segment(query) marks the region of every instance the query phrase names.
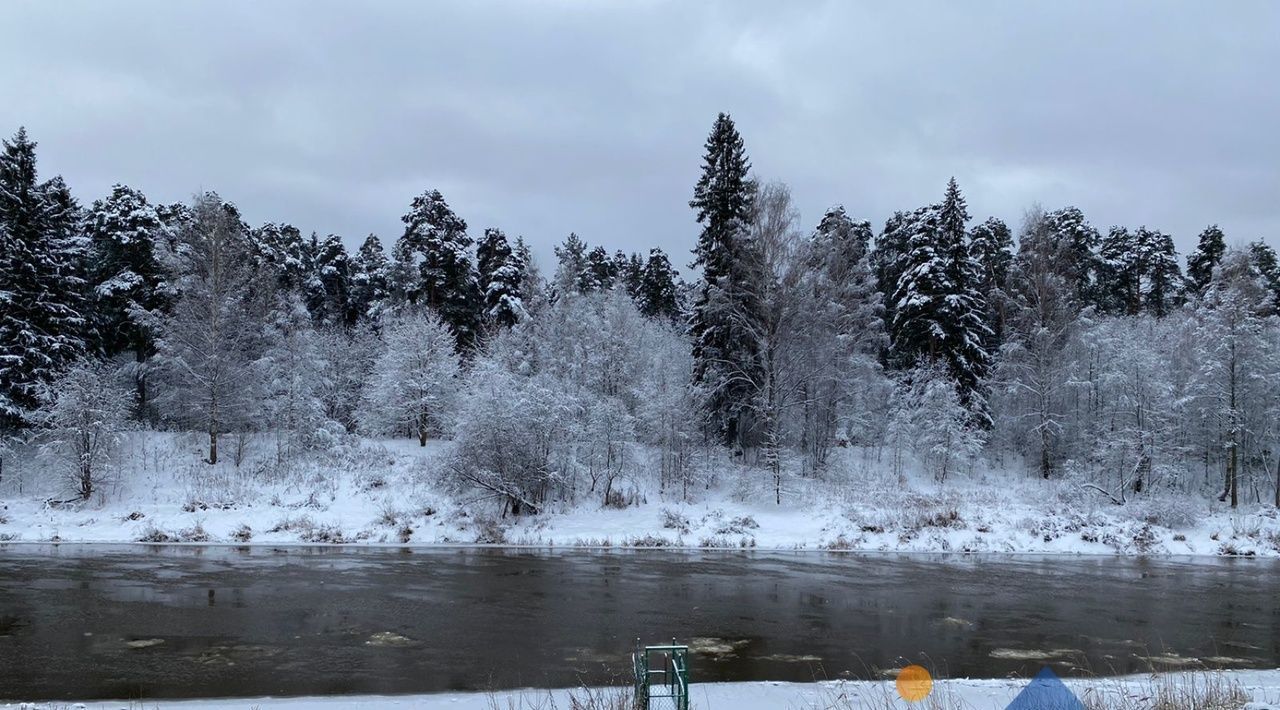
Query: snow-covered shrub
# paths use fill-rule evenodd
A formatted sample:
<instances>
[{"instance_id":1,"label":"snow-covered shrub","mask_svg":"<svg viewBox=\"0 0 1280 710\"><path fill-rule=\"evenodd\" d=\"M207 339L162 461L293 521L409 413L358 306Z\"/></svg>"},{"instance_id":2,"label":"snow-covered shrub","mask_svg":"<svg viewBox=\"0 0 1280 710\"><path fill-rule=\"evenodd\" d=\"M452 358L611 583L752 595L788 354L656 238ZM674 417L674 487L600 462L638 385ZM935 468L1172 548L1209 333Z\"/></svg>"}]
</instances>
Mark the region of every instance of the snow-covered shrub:
<instances>
[{"instance_id":1,"label":"snow-covered shrub","mask_svg":"<svg viewBox=\"0 0 1280 710\"><path fill-rule=\"evenodd\" d=\"M408 313L387 321L382 329L383 349L375 361L368 385L363 392L360 420L364 429L370 433L390 435L413 434L424 447L428 438L447 433L451 424L459 382L460 363L455 350L455 336L434 313Z\"/></svg>"},{"instance_id":2,"label":"snow-covered shrub","mask_svg":"<svg viewBox=\"0 0 1280 710\"><path fill-rule=\"evenodd\" d=\"M663 528L675 530L681 534L689 534L691 522L688 517L679 511L668 508L663 508L660 512Z\"/></svg>"},{"instance_id":3,"label":"snow-covered shrub","mask_svg":"<svg viewBox=\"0 0 1280 710\"><path fill-rule=\"evenodd\" d=\"M231 533L231 539L236 542L243 543L247 543L251 541L253 535L251 527L249 525L242 523Z\"/></svg>"},{"instance_id":4,"label":"snow-covered shrub","mask_svg":"<svg viewBox=\"0 0 1280 710\"><path fill-rule=\"evenodd\" d=\"M1192 527L1199 521L1198 506L1190 498L1164 494L1157 494L1129 503L1135 517L1148 523L1172 529L1183 529Z\"/></svg>"},{"instance_id":5,"label":"snow-covered shrub","mask_svg":"<svg viewBox=\"0 0 1280 710\"><path fill-rule=\"evenodd\" d=\"M53 460L58 471L82 499L88 499L105 480L121 444L127 425L131 394L118 385L107 366L99 362L84 360L75 363L51 382L40 386L38 392L42 405L31 417L42 441L41 454Z\"/></svg>"},{"instance_id":6,"label":"snow-covered shrub","mask_svg":"<svg viewBox=\"0 0 1280 710\"><path fill-rule=\"evenodd\" d=\"M567 458L568 426L573 417L572 404L555 383L542 376L529 376L512 373L491 360L483 359L474 366L458 417L458 432L449 466L451 477L460 485L479 489L501 500L505 511L515 515L540 512L548 498L559 493L566 480L563 465Z\"/></svg>"}]
</instances>

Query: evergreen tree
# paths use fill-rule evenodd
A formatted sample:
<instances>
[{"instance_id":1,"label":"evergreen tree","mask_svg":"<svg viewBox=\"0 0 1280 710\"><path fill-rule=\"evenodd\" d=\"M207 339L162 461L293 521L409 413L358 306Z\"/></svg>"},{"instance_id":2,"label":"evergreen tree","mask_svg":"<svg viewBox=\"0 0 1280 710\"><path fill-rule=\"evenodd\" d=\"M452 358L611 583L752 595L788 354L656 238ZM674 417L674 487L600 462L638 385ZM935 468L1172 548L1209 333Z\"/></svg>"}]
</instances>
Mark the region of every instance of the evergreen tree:
<instances>
[{"instance_id":1,"label":"evergreen tree","mask_svg":"<svg viewBox=\"0 0 1280 710\"><path fill-rule=\"evenodd\" d=\"M537 265L530 249L521 236L517 238L514 252L521 269L521 277L519 293L523 307L530 314L535 313L546 301L546 286L543 281Z\"/></svg>"},{"instance_id":2,"label":"evergreen tree","mask_svg":"<svg viewBox=\"0 0 1280 710\"><path fill-rule=\"evenodd\" d=\"M905 267L905 258L907 250L907 243L914 225L915 213L897 211L886 222L881 234L876 242L872 260L878 289L881 293L884 304L885 329L891 328L894 317L894 294Z\"/></svg>"},{"instance_id":3,"label":"evergreen tree","mask_svg":"<svg viewBox=\"0 0 1280 710\"><path fill-rule=\"evenodd\" d=\"M648 317L676 322L680 316L675 271L668 257L662 249L654 248L650 250L648 259L644 264L639 280L638 292L633 296L641 313Z\"/></svg>"},{"instance_id":4,"label":"evergreen tree","mask_svg":"<svg viewBox=\"0 0 1280 710\"><path fill-rule=\"evenodd\" d=\"M1142 278L1143 268L1136 238L1126 227L1113 226L1102 240L1099 255L1099 277L1092 302L1101 312L1116 315L1136 315L1141 309Z\"/></svg>"},{"instance_id":5,"label":"evergreen tree","mask_svg":"<svg viewBox=\"0 0 1280 710\"><path fill-rule=\"evenodd\" d=\"M1199 236L1197 248L1187 259L1187 275L1190 287L1197 295L1202 294L1212 278L1214 270L1221 261L1226 250L1225 235L1215 223L1206 228Z\"/></svg>"},{"instance_id":6,"label":"evergreen tree","mask_svg":"<svg viewBox=\"0 0 1280 710\"><path fill-rule=\"evenodd\" d=\"M1044 215L1047 226L1054 240L1064 245L1065 262L1060 266L1075 290L1075 298L1081 307L1098 306L1099 265L1097 252L1101 236L1086 220L1082 212L1076 207L1067 207Z\"/></svg>"},{"instance_id":7,"label":"evergreen tree","mask_svg":"<svg viewBox=\"0 0 1280 710\"><path fill-rule=\"evenodd\" d=\"M172 305L173 293L160 258L169 241L168 229L155 209L140 191L116 184L108 197L95 201L87 216L85 225L90 243L89 273L92 290L93 327L98 349L109 358L126 352L133 356L132 375L135 383L137 415L145 414L148 402L146 362L155 354L155 323Z\"/></svg>"},{"instance_id":8,"label":"evergreen tree","mask_svg":"<svg viewBox=\"0 0 1280 710\"><path fill-rule=\"evenodd\" d=\"M563 295L582 292L583 275L587 269L587 259L588 245L575 233L570 233L561 245L555 247L554 251L558 261L556 272L554 278L552 298L557 298Z\"/></svg>"},{"instance_id":9,"label":"evergreen tree","mask_svg":"<svg viewBox=\"0 0 1280 710\"><path fill-rule=\"evenodd\" d=\"M752 219L755 191L754 182L748 178L750 167L743 141L729 115L720 113L705 144L702 174L697 182L690 205L702 226L692 267L702 269L701 285L692 308L690 331L693 340L694 382L706 389L711 427L728 444L739 444L741 414L750 404L752 393L747 383L756 378L749 376L760 368L758 347L751 336L752 324L760 320L762 308L756 283L752 283L757 263L747 228Z\"/></svg>"},{"instance_id":10,"label":"evergreen tree","mask_svg":"<svg viewBox=\"0 0 1280 710\"><path fill-rule=\"evenodd\" d=\"M322 241L313 233L305 249L305 280L303 286L303 294L306 308L315 324L323 326L349 326L355 323L356 313L351 307L351 277L352 265L341 238L335 235L329 235Z\"/></svg>"},{"instance_id":11,"label":"evergreen tree","mask_svg":"<svg viewBox=\"0 0 1280 710\"><path fill-rule=\"evenodd\" d=\"M1249 246L1249 253L1251 262L1262 278L1264 283L1273 295L1273 303L1276 309L1280 311L1280 262L1274 249L1263 241L1254 241Z\"/></svg>"},{"instance_id":12,"label":"evergreen tree","mask_svg":"<svg viewBox=\"0 0 1280 710\"><path fill-rule=\"evenodd\" d=\"M484 317L487 322L503 327L512 327L526 316L520 293L523 276L523 267L517 255L513 252L505 235L500 229L488 228L477 248L477 265L481 289L484 294Z\"/></svg>"},{"instance_id":13,"label":"evergreen tree","mask_svg":"<svg viewBox=\"0 0 1280 710\"><path fill-rule=\"evenodd\" d=\"M578 292L585 293L611 290L614 286L618 272L615 263L611 259L603 246L596 246L587 253L585 267L578 277Z\"/></svg>"},{"instance_id":14,"label":"evergreen tree","mask_svg":"<svg viewBox=\"0 0 1280 710\"><path fill-rule=\"evenodd\" d=\"M466 235L466 223L451 210L438 190L425 192L414 199L409 212L402 217L407 229L396 245L394 256L402 281L403 297L410 306L422 306L437 312L444 323L453 331L460 349L467 348L474 341L481 305L481 296L469 250L473 241Z\"/></svg>"},{"instance_id":15,"label":"evergreen tree","mask_svg":"<svg viewBox=\"0 0 1280 710\"><path fill-rule=\"evenodd\" d=\"M646 261L642 259L638 253L626 254L618 249L613 258L614 271L616 275L616 282L639 304Z\"/></svg>"},{"instance_id":16,"label":"evergreen tree","mask_svg":"<svg viewBox=\"0 0 1280 710\"><path fill-rule=\"evenodd\" d=\"M22 128L11 140L4 141L0 161L0 306L0 412L0 429L21 425L25 415L37 407L37 390L83 352L86 322L83 313L84 280L82 276L85 244L78 230L80 211L59 177L42 184L37 182L35 144Z\"/></svg>"},{"instance_id":17,"label":"evergreen tree","mask_svg":"<svg viewBox=\"0 0 1280 710\"><path fill-rule=\"evenodd\" d=\"M351 261L350 294L349 307L355 321L379 322L383 308L389 297L388 282L391 266L385 254L381 243L376 235L369 234Z\"/></svg>"},{"instance_id":18,"label":"evergreen tree","mask_svg":"<svg viewBox=\"0 0 1280 710\"><path fill-rule=\"evenodd\" d=\"M1142 298L1144 308L1157 317L1163 317L1181 304L1185 286L1172 237L1157 230L1149 230L1144 226L1137 231L1136 239L1143 271L1143 289Z\"/></svg>"},{"instance_id":19,"label":"evergreen tree","mask_svg":"<svg viewBox=\"0 0 1280 710\"><path fill-rule=\"evenodd\" d=\"M977 275L968 254L964 225L967 215L963 200L952 179L943 205L918 209L911 219L903 270L893 296L894 312L891 334L893 360L898 367L908 370L924 362L943 362L954 381L961 400L979 426L989 426L990 421L981 387L990 367L991 358L985 348L992 334L985 322L985 304L976 286Z\"/></svg>"},{"instance_id":20,"label":"evergreen tree","mask_svg":"<svg viewBox=\"0 0 1280 710\"><path fill-rule=\"evenodd\" d=\"M249 233L249 237L253 250L254 267L274 275L277 289L286 293L304 294L309 259L307 243L300 230L289 224L267 223Z\"/></svg>"},{"instance_id":21,"label":"evergreen tree","mask_svg":"<svg viewBox=\"0 0 1280 710\"><path fill-rule=\"evenodd\" d=\"M1011 230L1002 220L992 217L971 229L968 246L970 257L977 271L977 288L987 306L986 320L991 331L991 337L987 343L988 352L995 352L1002 341L1006 317L1005 301L1009 290L1009 272L1013 257L1013 243Z\"/></svg>"}]
</instances>

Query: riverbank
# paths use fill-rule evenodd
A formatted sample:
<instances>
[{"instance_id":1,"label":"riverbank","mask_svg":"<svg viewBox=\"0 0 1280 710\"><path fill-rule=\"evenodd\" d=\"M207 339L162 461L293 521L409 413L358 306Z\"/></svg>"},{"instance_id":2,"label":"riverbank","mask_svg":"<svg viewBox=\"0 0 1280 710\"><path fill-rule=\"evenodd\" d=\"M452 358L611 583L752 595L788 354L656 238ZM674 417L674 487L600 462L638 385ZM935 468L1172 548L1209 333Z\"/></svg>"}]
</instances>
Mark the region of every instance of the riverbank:
<instances>
[{"instance_id":1,"label":"riverbank","mask_svg":"<svg viewBox=\"0 0 1280 710\"><path fill-rule=\"evenodd\" d=\"M8 710L333 710L343 709L372 710L384 708L427 710L615 710L617 699L626 697L626 691L541 690L529 689L491 693L450 693L398 696L355 696L223 699L169 701L92 701L80 703L14 703L0 706ZM1168 674L1095 679L1065 679L1066 686L1092 710L1114 709L1121 710L1196 708L1266 710L1280 709L1280 669L1276 670L1223 671L1210 674ZM840 681L812 683L758 682L694 684L691 693L691 705L698 710L835 710L907 708L908 704L899 698L891 681ZM1028 685L1028 679L951 679L935 681L931 695L922 703L910 706L927 710L998 710L1006 707Z\"/></svg>"},{"instance_id":2,"label":"riverbank","mask_svg":"<svg viewBox=\"0 0 1280 710\"><path fill-rule=\"evenodd\" d=\"M979 471L957 474L942 485L928 477L893 472L870 452L841 451L839 464L822 480L788 476L779 505L769 479L758 470L730 464L688 491L664 491L645 475L623 476L614 484L622 503L604 508L598 498L562 502L535 516L505 517L493 503L441 484L448 444L434 441L424 448L405 441L363 441L340 456L285 470L266 468L262 451L238 465L206 466L184 436L150 432L135 441L117 479L87 501L61 502L57 481L11 465L0 489L0 542L299 544L376 545L422 547L482 544L543 547L737 549L933 552L1280 557L1280 515L1272 505L1249 504L1234 510L1209 497L1152 495L1119 505L1069 480L1046 481L1007 472Z\"/></svg>"}]
</instances>

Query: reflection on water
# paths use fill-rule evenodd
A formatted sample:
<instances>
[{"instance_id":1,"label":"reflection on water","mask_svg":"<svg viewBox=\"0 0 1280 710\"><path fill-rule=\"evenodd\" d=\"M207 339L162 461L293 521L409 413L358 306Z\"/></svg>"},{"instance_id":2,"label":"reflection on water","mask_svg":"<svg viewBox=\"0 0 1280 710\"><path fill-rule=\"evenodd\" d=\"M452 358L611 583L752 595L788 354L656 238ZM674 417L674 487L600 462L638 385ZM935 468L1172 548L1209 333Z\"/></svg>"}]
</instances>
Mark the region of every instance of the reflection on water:
<instances>
[{"instance_id":1,"label":"reflection on water","mask_svg":"<svg viewBox=\"0 0 1280 710\"><path fill-rule=\"evenodd\" d=\"M628 650L638 635L653 643L677 638L691 643L695 679L722 680L887 677L906 662L921 662L946 675L978 677L1033 673L1046 663L1062 674L1119 673L1194 667L1274 667L1280 663L1280 612L1274 599L1280 563L1257 560L1133 560L1097 557L1008 557L738 552L449 550L414 551L340 548L165 548L0 545L0 700L420 692L609 682L626 678Z\"/></svg>"}]
</instances>

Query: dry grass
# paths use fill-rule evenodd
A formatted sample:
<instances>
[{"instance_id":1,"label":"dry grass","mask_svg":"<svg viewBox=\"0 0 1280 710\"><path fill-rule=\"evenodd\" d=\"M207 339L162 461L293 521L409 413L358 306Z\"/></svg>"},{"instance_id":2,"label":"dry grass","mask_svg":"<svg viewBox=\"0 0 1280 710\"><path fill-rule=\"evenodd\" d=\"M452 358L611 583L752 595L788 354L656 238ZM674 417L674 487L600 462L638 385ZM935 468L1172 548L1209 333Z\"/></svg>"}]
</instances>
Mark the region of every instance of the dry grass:
<instances>
[{"instance_id":1,"label":"dry grass","mask_svg":"<svg viewBox=\"0 0 1280 710\"><path fill-rule=\"evenodd\" d=\"M558 702L556 697L551 692L532 694L523 693L517 697L510 696L504 697L490 696L488 704L490 710L637 710L633 699L632 690L628 687L611 687L598 689L585 688L571 691Z\"/></svg>"},{"instance_id":2,"label":"dry grass","mask_svg":"<svg viewBox=\"0 0 1280 710\"><path fill-rule=\"evenodd\" d=\"M1220 672L1205 671L1198 672L1155 674L1141 681L1119 679L1099 682L1081 693L1081 699L1089 710L1240 710L1252 699L1242 690L1237 682Z\"/></svg>"}]
</instances>

